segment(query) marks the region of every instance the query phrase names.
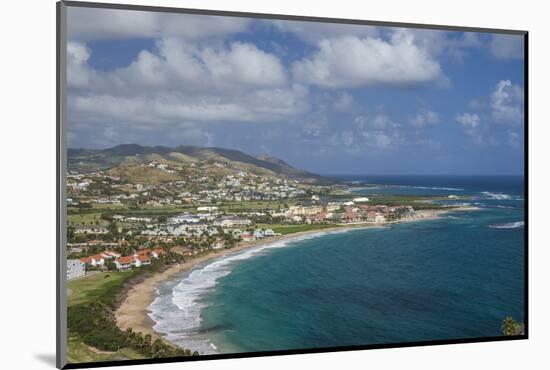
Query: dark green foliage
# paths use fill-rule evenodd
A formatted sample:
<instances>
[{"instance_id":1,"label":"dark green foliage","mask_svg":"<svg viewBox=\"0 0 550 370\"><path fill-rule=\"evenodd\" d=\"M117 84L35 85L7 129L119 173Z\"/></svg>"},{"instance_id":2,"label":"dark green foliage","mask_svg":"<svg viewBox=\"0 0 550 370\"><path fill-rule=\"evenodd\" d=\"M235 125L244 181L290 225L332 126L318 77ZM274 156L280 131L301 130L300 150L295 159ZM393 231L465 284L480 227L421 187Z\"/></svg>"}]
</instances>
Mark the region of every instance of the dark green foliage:
<instances>
[{"instance_id":1,"label":"dark green foliage","mask_svg":"<svg viewBox=\"0 0 550 370\"><path fill-rule=\"evenodd\" d=\"M68 314L67 321L69 332L73 332L78 333L84 343L95 347L101 350L112 351L116 351L125 346L126 342L123 334L117 326L113 313L104 303L93 303L68 307Z\"/></svg>"}]
</instances>

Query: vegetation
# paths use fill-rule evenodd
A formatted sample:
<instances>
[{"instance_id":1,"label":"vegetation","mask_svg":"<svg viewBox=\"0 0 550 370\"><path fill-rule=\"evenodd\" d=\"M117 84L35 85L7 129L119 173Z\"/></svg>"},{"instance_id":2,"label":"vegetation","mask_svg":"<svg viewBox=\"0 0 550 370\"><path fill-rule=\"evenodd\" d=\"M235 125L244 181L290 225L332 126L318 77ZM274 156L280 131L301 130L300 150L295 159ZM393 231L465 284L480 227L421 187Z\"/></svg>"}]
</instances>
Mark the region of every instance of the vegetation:
<instances>
[{"instance_id":1,"label":"vegetation","mask_svg":"<svg viewBox=\"0 0 550 370\"><path fill-rule=\"evenodd\" d=\"M524 335L525 332L524 323L520 322L516 322L512 317L507 317L503 320L502 324L501 329L504 336L511 336Z\"/></svg>"},{"instance_id":2,"label":"vegetation","mask_svg":"<svg viewBox=\"0 0 550 370\"><path fill-rule=\"evenodd\" d=\"M162 268L162 263L146 267L138 268L125 272L98 273L81 279L73 280L68 283L68 289L70 293L68 302L67 323L70 339L68 343L68 358L79 361L83 359L97 361L109 359L113 357L131 358L148 357L146 358L199 355L171 345L161 340L152 341L151 336L135 332L131 329L123 331L118 328L114 314L115 309L121 300L124 292L130 285L146 277L148 273ZM111 352L105 355L105 351Z\"/></svg>"}]
</instances>

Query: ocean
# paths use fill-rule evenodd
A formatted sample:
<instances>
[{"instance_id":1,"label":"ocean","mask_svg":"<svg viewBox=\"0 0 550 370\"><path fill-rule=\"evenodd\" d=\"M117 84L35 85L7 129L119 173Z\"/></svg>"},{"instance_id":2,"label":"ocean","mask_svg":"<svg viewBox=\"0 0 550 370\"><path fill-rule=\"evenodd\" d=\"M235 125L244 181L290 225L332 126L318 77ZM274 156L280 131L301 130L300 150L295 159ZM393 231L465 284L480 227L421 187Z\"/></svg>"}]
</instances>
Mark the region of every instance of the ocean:
<instances>
[{"instance_id":1,"label":"ocean","mask_svg":"<svg viewBox=\"0 0 550 370\"><path fill-rule=\"evenodd\" d=\"M524 321L524 182L522 177L384 176L345 176L345 180L365 184L380 184L356 190L357 194L428 195L468 195L467 201L450 199L444 203L465 203L482 208L476 211L453 212L438 219L392 225L387 227L318 234L287 242L278 242L258 248L239 252L201 265L159 286L156 299L150 306L150 317L156 322L155 329L177 344L204 354L264 351L487 337L501 335L501 321L509 315L518 321Z\"/></svg>"}]
</instances>

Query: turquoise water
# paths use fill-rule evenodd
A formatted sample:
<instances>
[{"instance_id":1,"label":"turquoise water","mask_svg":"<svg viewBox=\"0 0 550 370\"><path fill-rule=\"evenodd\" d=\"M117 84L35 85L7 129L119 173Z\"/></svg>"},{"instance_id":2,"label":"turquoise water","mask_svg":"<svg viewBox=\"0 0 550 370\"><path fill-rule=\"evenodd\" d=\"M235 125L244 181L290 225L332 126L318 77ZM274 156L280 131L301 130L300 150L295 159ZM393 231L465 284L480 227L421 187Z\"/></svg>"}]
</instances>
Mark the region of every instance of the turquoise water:
<instances>
[{"instance_id":1,"label":"turquoise water","mask_svg":"<svg viewBox=\"0 0 550 370\"><path fill-rule=\"evenodd\" d=\"M361 190L366 194L373 191L407 193L423 191L432 194L437 192L460 193L474 197L468 201L483 208L478 211L456 212L437 220L394 225L386 228L357 230L342 233L326 234L285 244L277 243L262 250L244 252L207 264L160 287L158 297L151 307L152 317L157 323L156 329L167 334L169 339L183 346L190 346L204 353L245 352L450 339L475 338L500 335L500 324L504 317L511 316L520 321L524 319L524 233L523 182L515 178L494 178L472 181L442 180L432 186L445 189L432 189L409 178L401 178L405 183L389 188ZM384 178L385 183L395 184L399 179Z\"/></svg>"}]
</instances>

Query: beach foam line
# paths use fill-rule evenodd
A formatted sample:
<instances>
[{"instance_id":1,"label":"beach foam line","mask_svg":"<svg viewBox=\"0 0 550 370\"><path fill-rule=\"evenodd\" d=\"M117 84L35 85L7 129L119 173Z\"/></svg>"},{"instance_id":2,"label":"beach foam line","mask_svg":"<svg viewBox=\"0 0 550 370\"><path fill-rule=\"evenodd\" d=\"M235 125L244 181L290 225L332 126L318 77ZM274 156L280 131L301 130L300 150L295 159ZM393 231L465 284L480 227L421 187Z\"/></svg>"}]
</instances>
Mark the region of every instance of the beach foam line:
<instances>
[{"instance_id":1,"label":"beach foam line","mask_svg":"<svg viewBox=\"0 0 550 370\"><path fill-rule=\"evenodd\" d=\"M524 227L524 221L519 221L515 222L500 224L492 225L488 226L491 228L502 229L512 229Z\"/></svg>"},{"instance_id":2,"label":"beach foam line","mask_svg":"<svg viewBox=\"0 0 550 370\"><path fill-rule=\"evenodd\" d=\"M524 198L520 196L516 196L503 193L499 192L494 192L485 191L481 192L486 198L486 199L497 200L524 200Z\"/></svg>"},{"instance_id":3,"label":"beach foam line","mask_svg":"<svg viewBox=\"0 0 550 370\"><path fill-rule=\"evenodd\" d=\"M266 243L252 248L228 254L210 261L205 264L200 264L185 274L157 289L157 296L149 307L149 316L155 323L153 330L165 335L166 339L184 348L195 350L202 354L212 354L217 353L217 346L204 336L199 333L200 326L202 321L201 312L207 305L201 300L205 294L213 290L217 284L219 279L231 273L233 263L264 254L266 250L283 248L297 242L332 234L344 233L353 230L361 230L358 228L327 231L320 231L315 233L293 237L287 239L270 242L266 240Z\"/></svg>"}]
</instances>

